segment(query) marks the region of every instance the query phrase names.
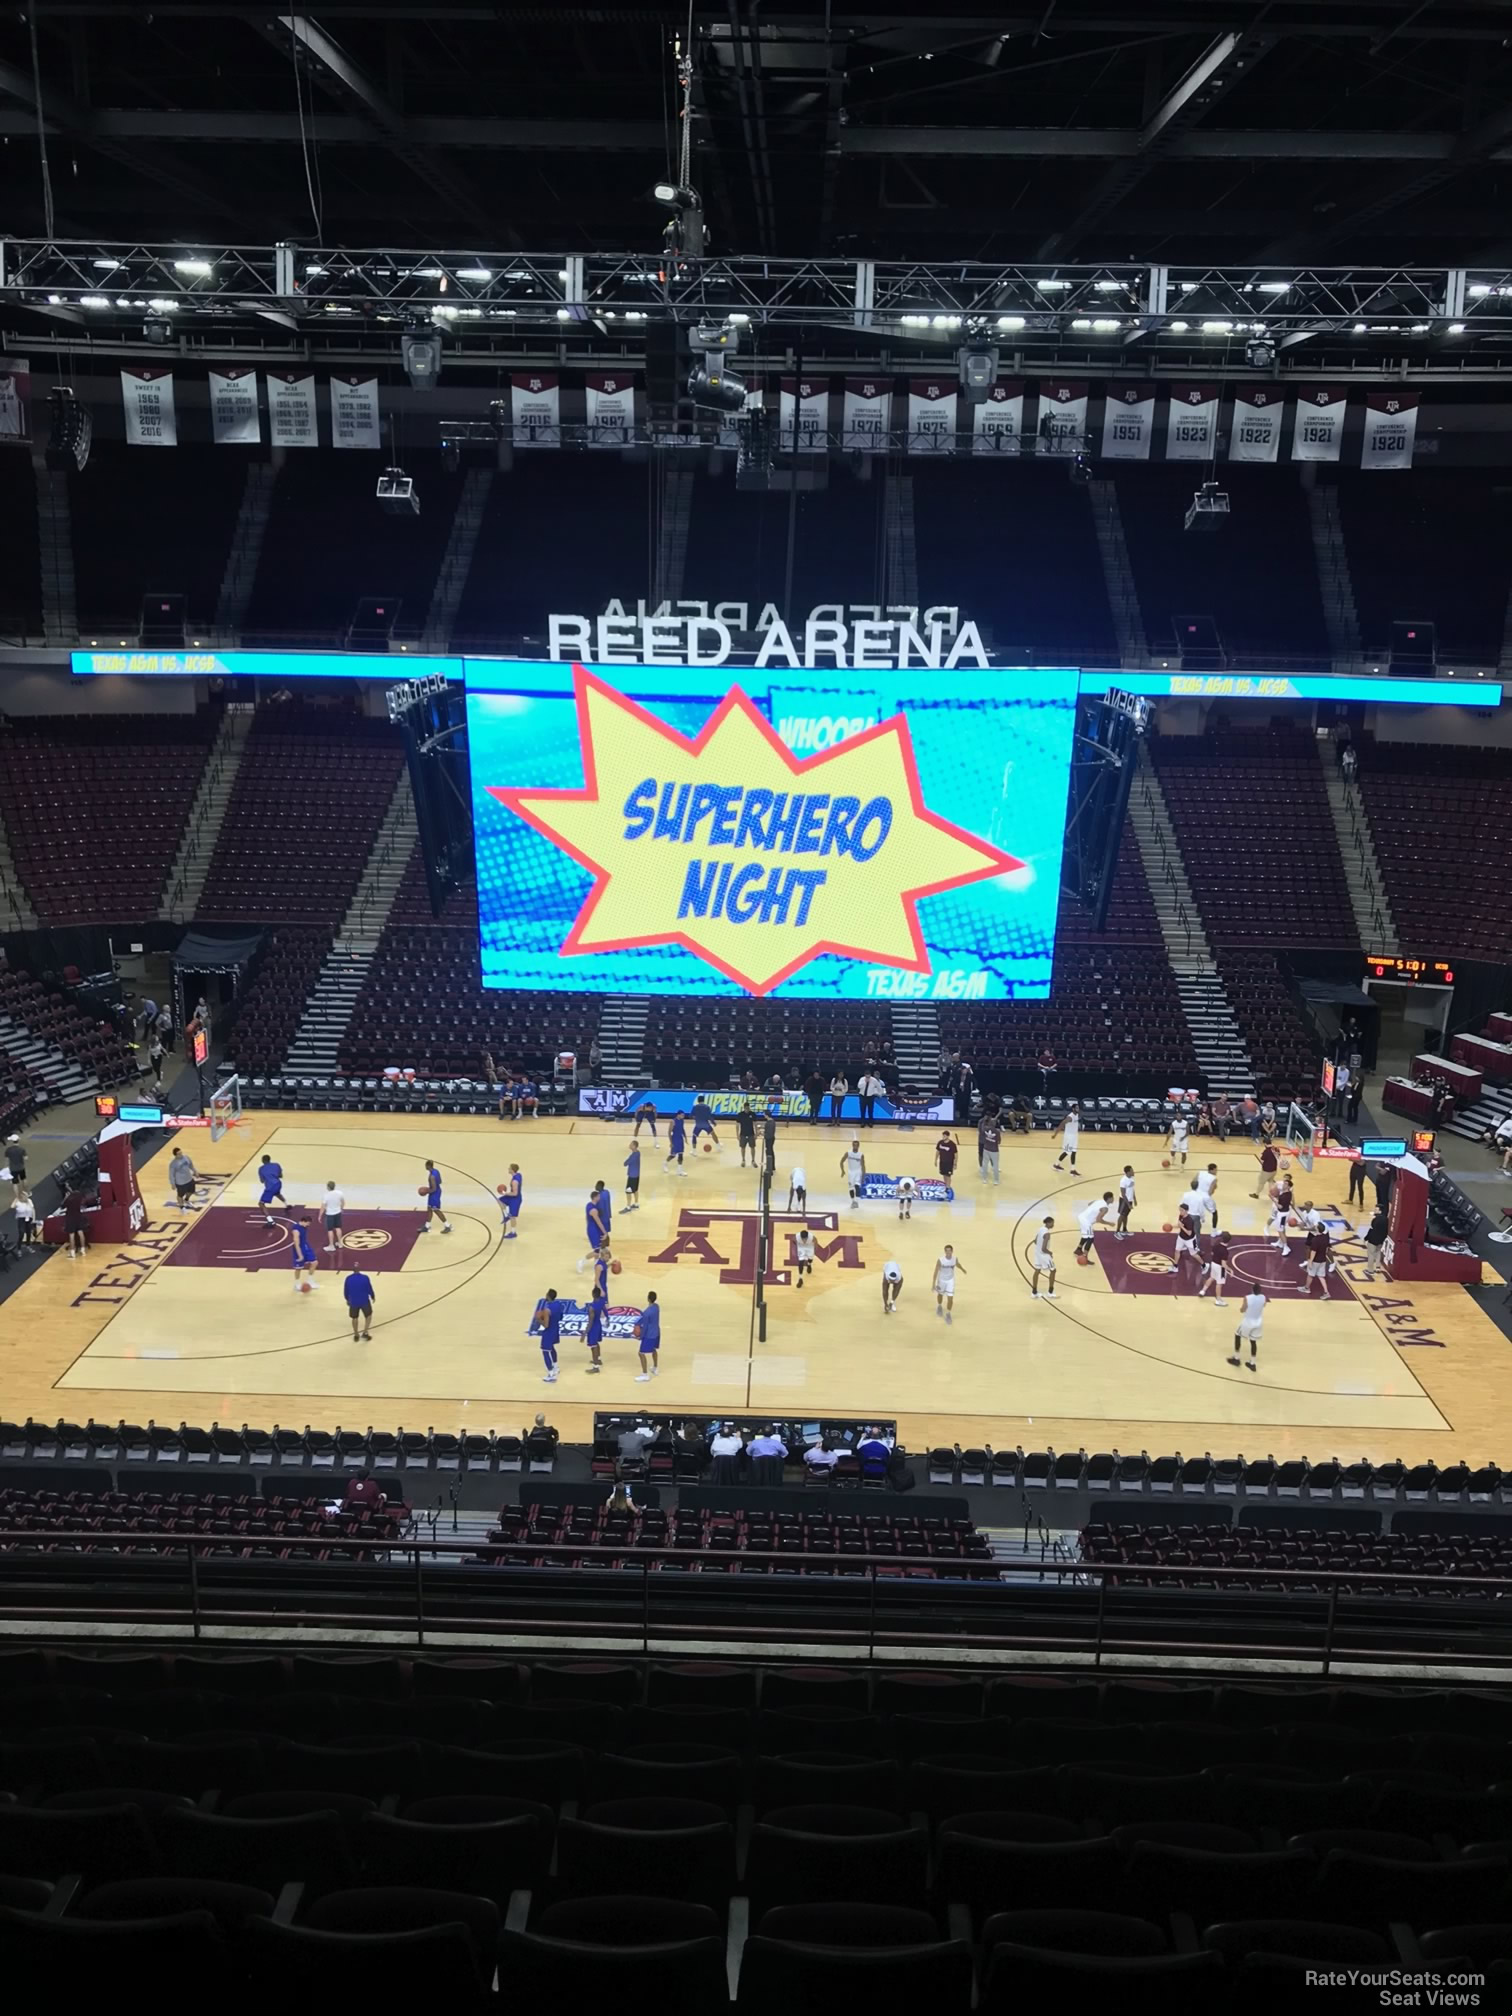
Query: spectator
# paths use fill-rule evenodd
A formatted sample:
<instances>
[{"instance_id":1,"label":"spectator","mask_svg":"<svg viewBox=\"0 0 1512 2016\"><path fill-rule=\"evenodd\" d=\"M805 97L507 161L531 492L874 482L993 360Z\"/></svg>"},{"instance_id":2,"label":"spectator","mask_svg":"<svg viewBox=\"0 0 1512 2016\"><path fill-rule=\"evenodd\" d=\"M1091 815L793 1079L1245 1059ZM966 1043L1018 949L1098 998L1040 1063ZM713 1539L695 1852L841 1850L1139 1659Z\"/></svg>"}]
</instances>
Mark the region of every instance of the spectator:
<instances>
[{"instance_id":1,"label":"spectator","mask_svg":"<svg viewBox=\"0 0 1512 2016\"><path fill-rule=\"evenodd\" d=\"M84 1216L86 1199L83 1190L77 1187L70 1187L64 1200L64 1226L66 1247L70 1257L83 1257L87 1243Z\"/></svg>"},{"instance_id":2,"label":"spectator","mask_svg":"<svg viewBox=\"0 0 1512 2016\"><path fill-rule=\"evenodd\" d=\"M748 1448L754 1467L754 1478L757 1483L765 1485L780 1485L783 1477L783 1467L788 1453L787 1448L774 1427L769 1425L753 1439Z\"/></svg>"},{"instance_id":3,"label":"spectator","mask_svg":"<svg viewBox=\"0 0 1512 2016\"><path fill-rule=\"evenodd\" d=\"M1011 1131L1026 1134L1032 1132L1032 1106L1027 1094L1019 1093L1014 1099L1004 1118L1004 1125Z\"/></svg>"},{"instance_id":4,"label":"spectator","mask_svg":"<svg viewBox=\"0 0 1512 2016\"><path fill-rule=\"evenodd\" d=\"M1210 1115L1212 1130L1220 1142L1226 1142L1232 1121L1232 1108L1228 1095L1220 1092L1213 1097L1210 1107Z\"/></svg>"},{"instance_id":5,"label":"spectator","mask_svg":"<svg viewBox=\"0 0 1512 2016\"><path fill-rule=\"evenodd\" d=\"M635 1459L642 1458L648 1445L654 1440L655 1432L643 1415L634 1423L626 1423L618 1438L619 1457Z\"/></svg>"},{"instance_id":6,"label":"spectator","mask_svg":"<svg viewBox=\"0 0 1512 2016\"><path fill-rule=\"evenodd\" d=\"M710 1453L713 1460L712 1483L716 1485L734 1485L739 1481L740 1459L745 1447L744 1439L731 1422L726 1422L717 1429L710 1442Z\"/></svg>"},{"instance_id":7,"label":"spectator","mask_svg":"<svg viewBox=\"0 0 1512 2016\"><path fill-rule=\"evenodd\" d=\"M1363 1095L1363 1066L1357 1061L1358 1053L1349 1065L1350 1075L1346 1116L1347 1120L1352 1123L1357 1122Z\"/></svg>"},{"instance_id":8,"label":"spectator","mask_svg":"<svg viewBox=\"0 0 1512 2016\"><path fill-rule=\"evenodd\" d=\"M861 1437L856 1446L855 1453L861 1465L862 1478L885 1476L893 1444L873 1425L863 1429Z\"/></svg>"},{"instance_id":9,"label":"spectator","mask_svg":"<svg viewBox=\"0 0 1512 2016\"><path fill-rule=\"evenodd\" d=\"M172 1049L173 1037L173 1019L170 1011L165 1005L160 1011L156 1020L156 1029L166 1048Z\"/></svg>"},{"instance_id":10,"label":"spectator","mask_svg":"<svg viewBox=\"0 0 1512 2016\"><path fill-rule=\"evenodd\" d=\"M367 1469L358 1470L350 1479L347 1485L343 1501L344 1509L380 1511L386 1502L384 1493Z\"/></svg>"},{"instance_id":11,"label":"spectator","mask_svg":"<svg viewBox=\"0 0 1512 2016\"><path fill-rule=\"evenodd\" d=\"M637 1511L629 1487L623 1480L616 1483L606 1503L606 1511L611 1514L631 1515Z\"/></svg>"},{"instance_id":12,"label":"spectator","mask_svg":"<svg viewBox=\"0 0 1512 2016\"><path fill-rule=\"evenodd\" d=\"M26 1150L18 1134L14 1133L7 1137L6 1150L6 1165L12 1180L19 1183L25 1181L27 1165Z\"/></svg>"},{"instance_id":13,"label":"spectator","mask_svg":"<svg viewBox=\"0 0 1512 2016\"><path fill-rule=\"evenodd\" d=\"M14 1183L13 1209L16 1223L18 1244L24 1248L34 1246L36 1235L36 1217L35 1206L29 1189L23 1180Z\"/></svg>"},{"instance_id":14,"label":"spectator","mask_svg":"<svg viewBox=\"0 0 1512 2016\"><path fill-rule=\"evenodd\" d=\"M1343 746L1340 761L1340 765L1346 785L1354 783L1358 766L1358 754L1351 741Z\"/></svg>"},{"instance_id":15,"label":"spectator","mask_svg":"<svg viewBox=\"0 0 1512 2016\"><path fill-rule=\"evenodd\" d=\"M858 1094L860 1102L860 1124L869 1127L874 1124L873 1117L876 1100L885 1096L886 1088L873 1067L869 1066L858 1083Z\"/></svg>"},{"instance_id":16,"label":"spectator","mask_svg":"<svg viewBox=\"0 0 1512 2016\"><path fill-rule=\"evenodd\" d=\"M170 1161L168 1173L179 1208L183 1211L188 1211L197 1185L197 1175L194 1165L183 1148L179 1145Z\"/></svg>"},{"instance_id":17,"label":"spectator","mask_svg":"<svg viewBox=\"0 0 1512 2016\"><path fill-rule=\"evenodd\" d=\"M1332 1117L1339 1117L1344 1113L1352 1077L1348 1064L1340 1062L1336 1067L1334 1091L1329 1110Z\"/></svg>"},{"instance_id":18,"label":"spectator","mask_svg":"<svg viewBox=\"0 0 1512 2016\"><path fill-rule=\"evenodd\" d=\"M154 1089L161 1092L163 1081L163 1072L166 1052L160 1037L154 1029L151 1037L148 1050L148 1063L153 1075Z\"/></svg>"},{"instance_id":19,"label":"spectator","mask_svg":"<svg viewBox=\"0 0 1512 2016\"><path fill-rule=\"evenodd\" d=\"M1258 1140L1260 1128L1260 1107L1253 1095L1245 1095L1240 1108L1241 1123L1253 1141Z\"/></svg>"},{"instance_id":20,"label":"spectator","mask_svg":"<svg viewBox=\"0 0 1512 2016\"><path fill-rule=\"evenodd\" d=\"M828 1437L824 1437L818 1442L809 1446L803 1457L805 1468L811 1473L829 1474L839 1462L840 1452L833 1448Z\"/></svg>"},{"instance_id":21,"label":"spectator","mask_svg":"<svg viewBox=\"0 0 1512 2016\"><path fill-rule=\"evenodd\" d=\"M957 1053L952 1050L948 1043L942 1043L939 1062L938 1089L943 1094L949 1093L953 1086L958 1059Z\"/></svg>"},{"instance_id":22,"label":"spectator","mask_svg":"<svg viewBox=\"0 0 1512 2016\"><path fill-rule=\"evenodd\" d=\"M890 1454L887 1467L887 1477L890 1488L898 1493L914 1489L917 1480L908 1462L905 1452L901 1446L894 1446Z\"/></svg>"},{"instance_id":23,"label":"spectator","mask_svg":"<svg viewBox=\"0 0 1512 2016\"><path fill-rule=\"evenodd\" d=\"M955 1116L958 1121L970 1119L975 1082L972 1064L963 1059L958 1068L955 1091Z\"/></svg>"},{"instance_id":24,"label":"spectator","mask_svg":"<svg viewBox=\"0 0 1512 2016\"><path fill-rule=\"evenodd\" d=\"M158 1013L158 1004L149 997L142 1004L140 1016L141 1034L145 1038L151 1030L157 1019Z\"/></svg>"},{"instance_id":25,"label":"spectator","mask_svg":"<svg viewBox=\"0 0 1512 2016\"><path fill-rule=\"evenodd\" d=\"M830 1119L832 1123L838 1122L842 1119L844 1101L849 1091L849 1083L843 1072L837 1069L829 1084L830 1110Z\"/></svg>"},{"instance_id":26,"label":"spectator","mask_svg":"<svg viewBox=\"0 0 1512 2016\"><path fill-rule=\"evenodd\" d=\"M602 1058L601 1046L596 1034L589 1044L588 1053L589 1070L592 1079L596 1082L600 1074Z\"/></svg>"},{"instance_id":27,"label":"spectator","mask_svg":"<svg viewBox=\"0 0 1512 2016\"><path fill-rule=\"evenodd\" d=\"M818 1068L813 1068L804 1080L803 1088L810 1107L811 1122L817 1123L821 1116L821 1109L824 1090L824 1082Z\"/></svg>"},{"instance_id":28,"label":"spectator","mask_svg":"<svg viewBox=\"0 0 1512 2016\"><path fill-rule=\"evenodd\" d=\"M1512 1174L1512 1115L1500 1122L1495 1130L1487 1130L1481 1138L1492 1143L1494 1149L1501 1152L1501 1174Z\"/></svg>"},{"instance_id":29,"label":"spectator","mask_svg":"<svg viewBox=\"0 0 1512 2016\"><path fill-rule=\"evenodd\" d=\"M344 1297L351 1321L354 1342L370 1336L375 1293L372 1280L358 1267L343 1276Z\"/></svg>"},{"instance_id":30,"label":"spectator","mask_svg":"<svg viewBox=\"0 0 1512 2016\"><path fill-rule=\"evenodd\" d=\"M529 1459L536 1462L542 1462L554 1457L560 1440L559 1432L547 1423L543 1414L538 1413L524 1439L525 1450Z\"/></svg>"},{"instance_id":31,"label":"spectator","mask_svg":"<svg viewBox=\"0 0 1512 2016\"><path fill-rule=\"evenodd\" d=\"M1375 1279L1383 1264L1383 1248L1388 1236L1388 1213L1386 1204L1384 1200L1379 1203L1370 1223L1363 1236L1367 1254L1363 1278L1369 1280Z\"/></svg>"},{"instance_id":32,"label":"spectator","mask_svg":"<svg viewBox=\"0 0 1512 2016\"><path fill-rule=\"evenodd\" d=\"M989 1111L983 1115L978 1127L979 1173L984 1182L989 1176L995 1186L1000 1181L999 1166L1001 1128L997 1112Z\"/></svg>"}]
</instances>

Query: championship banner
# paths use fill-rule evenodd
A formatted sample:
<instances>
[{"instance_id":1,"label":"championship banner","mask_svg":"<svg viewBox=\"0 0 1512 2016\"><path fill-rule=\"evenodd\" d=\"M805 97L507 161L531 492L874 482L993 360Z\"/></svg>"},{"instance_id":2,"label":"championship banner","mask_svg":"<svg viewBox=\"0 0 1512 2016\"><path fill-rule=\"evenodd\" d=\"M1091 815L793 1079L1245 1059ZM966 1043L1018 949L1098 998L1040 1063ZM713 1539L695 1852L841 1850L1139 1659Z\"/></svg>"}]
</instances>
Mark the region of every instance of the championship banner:
<instances>
[{"instance_id":1,"label":"championship banner","mask_svg":"<svg viewBox=\"0 0 1512 2016\"><path fill-rule=\"evenodd\" d=\"M1172 385L1168 410L1166 460L1209 460L1215 455L1219 401L1219 388L1210 384Z\"/></svg>"},{"instance_id":2,"label":"championship banner","mask_svg":"<svg viewBox=\"0 0 1512 2016\"><path fill-rule=\"evenodd\" d=\"M1039 409L1037 427L1037 449L1040 454L1073 455L1083 451L1087 436L1088 388L1086 382L1059 381L1043 381L1039 387Z\"/></svg>"},{"instance_id":3,"label":"championship banner","mask_svg":"<svg viewBox=\"0 0 1512 2016\"><path fill-rule=\"evenodd\" d=\"M911 453L955 453L957 384L955 379L912 379L908 381L908 410L907 451Z\"/></svg>"},{"instance_id":4,"label":"championship banner","mask_svg":"<svg viewBox=\"0 0 1512 2016\"><path fill-rule=\"evenodd\" d=\"M227 367L208 371L208 381L213 441L217 445L257 444L261 439L256 370L244 367Z\"/></svg>"},{"instance_id":5,"label":"championship banner","mask_svg":"<svg viewBox=\"0 0 1512 2016\"><path fill-rule=\"evenodd\" d=\"M1339 462L1347 407L1346 394L1337 388L1314 387L1296 394L1292 452L1293 460L1318 462Z\"/></svg>"},{"instance_id":6,"label":"championship banner","mask_svg":"<svg viewBox=\"0 0 1512 2016\"><path fill-rule=\"evenodd\" d=\"M1239 387L1235 393L1235 404L1228 451L1230 461L1272 463L1278 461L1285 396L1278 387Z\"/></svg>"},{"instance_id":7,"label":"championship banner","mask_svg":"<svg viewBox=\"0 0 1512 2016\"><path fill-rule=\"evenodd\" d=\"M828 400L828 380L782 378L779 391L779 451L794 452L795 402L797 410L797 452L825 452L827 448Z\"/></svg>"},{"instance_id":8,"label":"championship banner","mask_svg":"<svg viewBox=\"0 0 1512 2016\"><path fill-rule=\"evenodd\" d=\"M1369 469L1406 469L1412 466L1420 393L1399 388L1366 393L1361 460L1361 467Z\"/></svg>"},{"instance_id":9,"label":"championship banner","mask_svg":"<svg viewBox=\"0 0 1512 2016\"><path fill-rule=\"evenodd\" d=\"M332 374L329 382L333 449L376 450L382 448L382 439L377 375L372 373Z\"/></svg>"},{"instance_id":10,"label":"championship banner","mask_svg":"<svg viewBox=\"0 0 1512 2016\"><path fill-rule=\"evenodd\" d=\"M972 452L979 454L999 453L1013 455L1021 453L1025 390L1024 381L1013 379L996 381L989 390L987 400L972 407Z\"/></svg>"},{"instance_id":11,"label":"championship banner","mask_svg":"<svg viewBox=\"0 0 1512 2016\"><path fill-rule=\"evenodd\" d=\"M516 447L560 448L561 443L560 402L560 383L557 375L548 373L517 373L511 375L513 443Z\"/></svg>"},{"instance_id":12,"label":"championship banner","mask_svg":"<svg viewBox=\"0 0 1512 2016\"><path fill-rule=\"evenodd\" d=\"M176 446L176 420L172 372L162 367L129 367L121 370L126 439L129 445Z\"/></svg>"},{"instance_id":13,"label":"championship banner","mask_svg":"<svg viewBox=\"0 0 1512 2016\"><path fill-rule=\"evenodd\" d=\"M271 371L266 374L271 443L276 446L313 448L318 445L314 372L306 370L293 371Z\"/></svg>"},{"instance_id":14,"label":"championship banner","mask_svg":"<svg viewBox=\"0 0 1512 2016\"><path fill-rule=\"evenodd\" d=\"M28 360L0 356L0 442L26 443L30 437L30 373Z\"/></svg>"},{"instance_id":15,"label":"championship banner","mask_svg":"<svg viewBox=\"0 0 1512 2016\"><path fill-rule=\"evenodd\" d=\"M1149 459L1154 434L1155 388L1151 385L1122 385L1110 387L1105 399L1100 452L1104 459Z\"/></svg>"},{"instance_id":16,"label":"championship banner","mask_svg":"<svg viewBox=\"0 0 1512 2016\"><path fill-rule=\"evenodd\" d=\"M892 392L891 381L883 379L848 378L844 381L843 398L842 448L847 451L882 452L886 450Z\"/></svg>"},{"instance_id":17,"label":"championship banner","mask_svg":"<svg viewBox=\"0 0 1512 2016\"><path fill-rule=\"evenodd\" d=\"M587 446L597 449L615 449L631 446L635 413L635 385L632 373L622 372L590 372L585 379Z\"/></svg>"}]
</instances>

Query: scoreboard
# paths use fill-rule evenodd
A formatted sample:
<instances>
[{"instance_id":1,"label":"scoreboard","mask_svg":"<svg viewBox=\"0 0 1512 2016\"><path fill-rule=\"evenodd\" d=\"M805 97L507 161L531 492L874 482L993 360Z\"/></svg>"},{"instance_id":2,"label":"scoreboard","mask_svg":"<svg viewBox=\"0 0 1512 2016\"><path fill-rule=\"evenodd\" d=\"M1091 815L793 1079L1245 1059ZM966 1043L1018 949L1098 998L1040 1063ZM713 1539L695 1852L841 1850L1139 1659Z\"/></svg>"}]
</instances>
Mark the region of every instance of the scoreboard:
<instances>
[{"instance_id":1,"label":"scoreboard","mask_svg":"<svg viewBox=\"0 0 1512 2016\"><path fill-rule=\"evenodd\" d=\"M1366 953L1367 977L1405 982L1452 986L1455 978L1452 962L1447 960L1375 953Z\"/></svg>"}]
</instances>

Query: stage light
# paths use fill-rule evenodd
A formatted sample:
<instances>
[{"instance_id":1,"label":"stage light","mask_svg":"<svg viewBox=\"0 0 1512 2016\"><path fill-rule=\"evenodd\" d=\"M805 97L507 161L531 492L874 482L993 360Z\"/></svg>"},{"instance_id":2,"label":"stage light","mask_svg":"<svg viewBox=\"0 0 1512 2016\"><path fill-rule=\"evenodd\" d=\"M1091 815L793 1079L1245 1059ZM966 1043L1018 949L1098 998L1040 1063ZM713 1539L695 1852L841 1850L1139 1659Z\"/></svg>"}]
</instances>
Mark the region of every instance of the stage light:
<instances>
[{"instance_id":1,"label":"stage light","mask_svg":"<svg viewBox=\"0 0 1512 2016\"><path fill-rule=\"evenodd\" d=\"M1172 333L1187 333L1190 325L1186 321L1177 319L1170 322L1169 328Z\"/></svg>"},{"instance_id":2,"label":"stage light","mask_svg":"<svg viewBox=\"0 0 1512 2016\"><path fill-rule=\"evenodd\" d=\"M705 236L704 217L701 200L697 191L688 185L675 185L664 181L654 185L652 193L656 201L673 211L663 233L668 251L676 257L695 258L703 255Z\"/></svg>"},{"instance_id":3,"label":"stage light","mask_svg":"<svg viewBox=\"0 0 1512 2016\"><path fill-rule=\"evenodd\" d=\"M434 390L441 367L441 333L432 323L412 324L401 336L401 356L404 369L412 389L423 391Z\"/></svg>"},{"instance_id":4,"label":"stage light","mask_svg":"<svg viewBox=\"0 0 1512 2016\"><path fill-rule=\"evenodd\" d=\"M702 365L695 365L688 375L686 389L696 408L723 413L738 413L744 408L747 396L746 381L735 373L727 370L713 357L707 357Z\"/></svg>"},{"instance_id":5,"label":"stage light","mask_svg":"<svg viewBox=\"0 0 1512 2016\"><path fill-rule=\"evenodd\" d=\"M79 305L84 308L97 309L109 308L111 304L109 297L101 295L81 295L79 299Z\"/></svg>"},{"instance_id":6,"label":"stage light","mask_svg":"<svg viewBox=\"0 0 1512 2016\"><path fill-rule=\"evenodd\" d=\"M378 478L376 496L381 509L393 515L405 517L420 515L420 500L413 481L402 469L395 465L384 470Z\"/></svg>"},{"instance_id":7,"label":"stage light","mask_svg":"<svg viewBox=\"0 0 1512 2016\"><path fill-rule=\"evenodd\" d=\"M81 403L71 387L54 386L48 394L49 430L44 459L50 469L60 470L71 467L81 472L88 462L92 440L92 416L89 408Z\"/></svg>"},{"instance_id":8,"label":"stage light","mask_svg":"<svg viewBox=\"0 0 1512 2016\"><path fill-rule=\"evenodd\" d=\"M998 376L999 356L997 348L988 338L986 320L978 317L968 322L966 340L958 353L958 375L968 405L979 405L987 402Z\"/></svg>"},{"instance_id":9,"label":"stage light","mask_svg":"<svg viewBox=\"0 0 1512 2016\"><path fill-rule=\"evenodd\" d=\"M1248 341L1245 346L1245 362L1250 367L1259 370L1268 369L1274 365L1276 357L1276 346L1269 338L1257 337Z\"/></svg>"},{"instance_id":10,"label":"stage light","mask_svg":"<svg viewBox=\"0 0 1512 2016\"><path fill-rule=\"evenodd\" d=\"M214 271L211 262L201 258L185 258L173 260L174 271L191 276L209 276Z\"/></svg>"},{"instance_id":11,"label":"stage light","mask_svg":"<svg viewBox=\"0 0 1512 2016\"><path fill-rule=\"evenodd\" d=\"M173 340L173 326L168 317L162 314L150 314L141 327L143 336L149 343L160 346L165 345Z\"/></svg>"},{"instance_id":12,"label":"stage light","mask_svg":"<svg viewBox=\"0 0 1512 2016\"><path fill-rule=\"evenodd\" d=\"M1453 322L1448 325L1447 332L1450 335L1458 335L1464 333L1466 325L1462 322Z\"/></svg>"},{"instance_id":13,"label":"stage light","mask_svg":"<svg viewBox=\"0 0 1512 2016\"><path fill-rule=\"evenodd\" d=\"M488 283L494 278L493 270L480 267L467 267L457 269L457 277L472 283Z\"/></svg>"},{"instance_id":14,"label":"stage light","mask_svg":"<svg viewBox=\"0 0 1512 2016\"><path fill-rule=\"evenodd\" d=\"M1022 330L1026 325L1026 318L1020 315L1002 315L997 318L997 327L1001 330Z\"/></svg>"},{"instance_id":15,"label":"stage light","mask_svg":"<svg viewBox=\"0 0 1512 2016\"><path fill-rule=\"evenodd\" d=\"M1284 294L1290 291L1291 283L1278 280L1259 282L1259 291L1271 294Z\"/></svg>"},{"instance_id":16,"label":"stage light","mask_svg":"<svg viewBox=\"0 0 1512 2016\"><path fill-rule=\"evenodd\" d=\"M95 258L90 262L93 269L103 271L112 271L121 267L125 262L112 257Z\"/></svg>"},{"instance_id":17,"label":"stage light","mask_svg":"<svg viewBox=\"0 0 1512 2016\"><path fill-rule=\"evenodd\" d=\"M1215 532L1228 523L1230 512L1230 501L1227 493L1220 489L1215 481L1209 480L1201 485L1194 495L1193 501L1186 514L1184 524L1186 531Z\"/></svg>"},{"instance_id":18,"label":"stage light","mask_svg":"<svg viewBox=\"0 0 1512 2016\"><path fill-rule=\"evenodd\" d=\"M1072 484L1080 486L1088 485L1092 479L1092 467L1091 458L1084 452L1078 451L1072 458L1069 468L1069 478Z\"/></svg>"},{"instance_id":19,"label":"stage light","mask_svg":"<svg viewBox=\"0 0 1512 2016\"><path fill-rule=\"evenodd\" d=\"M739 331L734 325L731 317L719 323L699 322L690 334L690 347L706 354L735 354L739 345Z\"/></svg>"}]
</instances>

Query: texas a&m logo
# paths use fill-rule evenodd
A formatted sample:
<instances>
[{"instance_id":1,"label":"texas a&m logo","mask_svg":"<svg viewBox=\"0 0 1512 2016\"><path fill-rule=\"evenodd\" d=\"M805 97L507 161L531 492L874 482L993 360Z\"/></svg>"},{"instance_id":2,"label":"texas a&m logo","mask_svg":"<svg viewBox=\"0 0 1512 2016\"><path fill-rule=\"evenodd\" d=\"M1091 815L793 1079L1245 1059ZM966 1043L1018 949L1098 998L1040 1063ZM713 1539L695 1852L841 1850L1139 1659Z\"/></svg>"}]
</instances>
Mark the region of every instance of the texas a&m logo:
<instances>
[{"instance_id":1,"label":"texas a&m logo","mask_svg":"<svg viewBox=\"0 0 1512 2016\"><path fill-rule=\"evenodd\" d=\"M647 1256L651 1265L675 1265L688 1260L704 1267L718 1267L721 1284L754 1286L757 1274L761 1219L757 1212L681 1209L676 1234L666 1249ZM806 1223L815 1236L815 1264L833 1264L843 1271L864 1271L863 1234L840 1232L836 1213L771 1213L771 1250L764 1277L768 1285L789 1286L795 1276L797 1231Z\"/></svg>"}]
</instances>

